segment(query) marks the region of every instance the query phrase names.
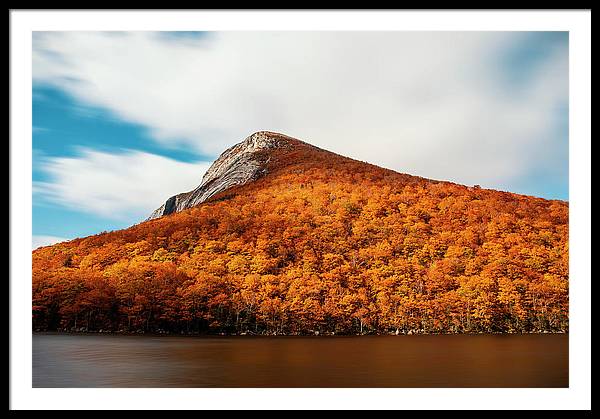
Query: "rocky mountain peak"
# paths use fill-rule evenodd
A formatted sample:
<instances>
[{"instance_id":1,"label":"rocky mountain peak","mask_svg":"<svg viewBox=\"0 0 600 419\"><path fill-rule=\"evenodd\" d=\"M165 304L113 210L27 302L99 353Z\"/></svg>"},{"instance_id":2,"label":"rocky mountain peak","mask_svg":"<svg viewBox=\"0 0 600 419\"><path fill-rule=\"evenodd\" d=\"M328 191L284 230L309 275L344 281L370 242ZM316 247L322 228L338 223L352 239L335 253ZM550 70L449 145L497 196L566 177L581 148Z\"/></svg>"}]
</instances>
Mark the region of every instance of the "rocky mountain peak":
<instances>
[{"instance_id":1,"label":"rocky mountain peak","mask_svg":"<svg viewBox=\"0 0 600 419\"><path fill-rule=\"evenodd\" d=\"M258 131L247 137L244 141L239 144L245 147L246 151L251 152L263 149L279 147L288 143L284 138L290 138L278 133L271 132L267 131Z\"/></svg>"},{"instance_id":2,"label":"rocky mountain peak","mask_svg":"<svg viewBox=\"0 0 600 419\"><path fill-rule=\"evenodd\" d=\"M270 161L274 150L284 150L293 148L295 144L306 144L300 141L282 134L268 131L258 131L249 136L243 141L231 147L222 153L213 163L204 175L201 184L192 191L172 196L160 207L151 214L148 220L157 218L201 204L216 194L232 187L242 185L259 178L268 172L267 165Z\"/></svg>"}]
</instances>

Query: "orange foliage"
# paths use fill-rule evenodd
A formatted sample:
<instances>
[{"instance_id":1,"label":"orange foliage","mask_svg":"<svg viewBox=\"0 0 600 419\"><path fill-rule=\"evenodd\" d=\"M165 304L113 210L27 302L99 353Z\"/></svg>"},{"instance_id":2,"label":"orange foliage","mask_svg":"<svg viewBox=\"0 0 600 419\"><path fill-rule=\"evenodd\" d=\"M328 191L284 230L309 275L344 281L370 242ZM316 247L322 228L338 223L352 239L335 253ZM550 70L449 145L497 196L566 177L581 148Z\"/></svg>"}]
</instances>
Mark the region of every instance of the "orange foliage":
<instances>
[{"instance_id":1,"label":"orange foliage","mask_svg":"<svg viewBox=\"0 0 600 419\"><path fill-rule=\"evenodd\" d=\"M568 327L568 204L404 175L312 148L293 152L279 159L269 175L251 183L228 191L195 208L128 228L42 248L33 252L33 329L213 332L294 333L485 332L565 331Z\"/></svg>"}]
</instances>

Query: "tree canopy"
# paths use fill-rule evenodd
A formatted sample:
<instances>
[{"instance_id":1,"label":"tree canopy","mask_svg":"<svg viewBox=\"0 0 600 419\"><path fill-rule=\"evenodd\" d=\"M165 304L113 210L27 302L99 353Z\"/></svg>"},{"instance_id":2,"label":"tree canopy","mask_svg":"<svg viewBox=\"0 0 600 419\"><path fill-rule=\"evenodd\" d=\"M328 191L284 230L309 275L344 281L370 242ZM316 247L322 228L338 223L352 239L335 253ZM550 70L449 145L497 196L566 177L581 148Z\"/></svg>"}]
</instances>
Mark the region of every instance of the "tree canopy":
<instances>
[{"instance_id":1,"label":"tree canopy","mask_svg":"<svg viewBox=\"0 0 600 419\"><path fill-rule=\"evenodd\" d=\"M301 334L306 333L438 333L562 331L568 330L568 203L424 179L395 172L321 151L288 154L285 162L263 178L222 193L198 207L130 227L34 250L33 255L33 330L92 330L169 332Z\"/></svg>"}]
</instances>

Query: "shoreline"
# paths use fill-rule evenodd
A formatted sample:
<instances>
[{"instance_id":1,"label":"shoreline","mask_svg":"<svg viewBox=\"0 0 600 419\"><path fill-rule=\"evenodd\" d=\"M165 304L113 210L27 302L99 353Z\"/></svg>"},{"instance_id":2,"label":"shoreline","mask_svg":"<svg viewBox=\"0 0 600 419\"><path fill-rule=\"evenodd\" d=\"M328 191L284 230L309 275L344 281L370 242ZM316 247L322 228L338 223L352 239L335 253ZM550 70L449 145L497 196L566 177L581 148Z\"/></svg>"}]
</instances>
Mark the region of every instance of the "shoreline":
<instances>
[{"instance_id":1,"label":"shoreline","mask_svg":"<svg viewBox=\"0 0 600 419\"><path fill-rule=\"evenodd\" d=\"M371 337L394 336L480 336L503 335L507 336L526 335L568 335L569 331L547 331L525 332L483 332L461 333L383 333L361 334L336 334L332 333L322 334L257 334L243 333L237 334L215 333L172 333L142 332L138 333L134 332L94 331L85 332L85 331L70 332L64 331L32 331L32 336L39 335L72 336L136 336L159 337L202 337L206 338L217 337L237 337L241 338L256 337L272 338L275 337L311 337L315 338L338 337Z\"/></svg>"}]
</instances>

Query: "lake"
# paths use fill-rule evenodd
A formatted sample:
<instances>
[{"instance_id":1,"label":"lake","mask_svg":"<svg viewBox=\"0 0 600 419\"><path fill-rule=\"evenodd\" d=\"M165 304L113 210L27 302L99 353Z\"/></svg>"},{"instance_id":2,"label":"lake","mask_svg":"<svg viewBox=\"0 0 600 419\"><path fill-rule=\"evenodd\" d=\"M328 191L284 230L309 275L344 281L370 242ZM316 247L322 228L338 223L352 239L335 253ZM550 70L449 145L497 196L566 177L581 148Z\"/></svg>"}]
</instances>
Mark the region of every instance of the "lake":
<instances>
[{"instance_id":1,"label":"lake","mask_svg":"<svg viewBox=\"0 0 600 419\"><path fill-rule=\"evenodd\" d=\"M33 387L568 387L568 334L519 335L443 335L320 337L206 337L33 334Z\"/></svg>"}]
</instances>

